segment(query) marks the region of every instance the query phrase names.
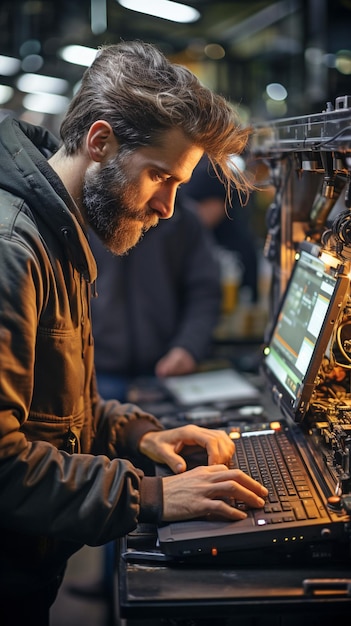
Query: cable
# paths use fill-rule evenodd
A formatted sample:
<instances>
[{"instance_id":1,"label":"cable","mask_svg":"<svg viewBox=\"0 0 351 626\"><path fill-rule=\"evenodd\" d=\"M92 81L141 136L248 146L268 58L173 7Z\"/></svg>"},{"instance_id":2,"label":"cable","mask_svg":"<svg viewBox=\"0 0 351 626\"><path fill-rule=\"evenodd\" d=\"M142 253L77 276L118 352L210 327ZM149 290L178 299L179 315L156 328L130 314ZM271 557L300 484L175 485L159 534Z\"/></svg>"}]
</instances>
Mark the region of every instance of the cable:
<instances>
[{"instance_id":1,"label":"cable","mask_svg":"<svg viewBox=\"0 0 351 626\"><path fill-rule=\"evenodd\" d=\"M349 126L347 127L342 129L331 138L325 141L318 143L313 147L316 148L320 148L327 145L332 142L339 137L343 136L346 132L351 131L351 127Z\"/></svg>"}]
</instances>

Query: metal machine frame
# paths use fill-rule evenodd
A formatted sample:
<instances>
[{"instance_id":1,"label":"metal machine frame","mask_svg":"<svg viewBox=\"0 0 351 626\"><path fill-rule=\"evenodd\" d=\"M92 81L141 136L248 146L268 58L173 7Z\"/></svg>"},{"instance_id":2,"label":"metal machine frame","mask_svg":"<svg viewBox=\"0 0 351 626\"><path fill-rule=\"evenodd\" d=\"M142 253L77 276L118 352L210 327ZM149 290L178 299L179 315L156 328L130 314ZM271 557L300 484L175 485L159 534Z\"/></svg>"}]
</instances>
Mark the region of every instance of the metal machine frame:
<instances>
[{"instance_id":1,"label":"metal machine frame","mask_svg":"<svg viewBox=\"0 0 351 626\"><path fill-rule=\"evenodd\" d=\"M267 214L267 223L268 231L264 255L273 263L275 282L275 300L282 294L290 275L297 243L305 239L309 239L320 242L326 229L330 226L328 221L336 203L344 192L344 205L339 208L349 210L351 206L350 182L351 178L351 96L344 96L336 99L335 108L329 102L322 113L275 120L255 127L252 135L249 153L250 158L263 159L268 166L272 183L276 190L276 196ZM334 232L334 245L336 254L342 254L351 242L340 237L340 233Z\"/></svg>"},{"instance_id":2,"label":"metal machine frame","mask_svg":"<svg viewBox=\"0 0 351 626\"><path fill-rule=\"evenodd\" d=\"M271 306L274 319L277 306L285 290L293 265L298 244L303 241L315 242L326 252L340 260L345 270L346 275L350 276L351 254L351 95L336 98L335 107L329 102L322 113L276 120L254 127L249 153L249 158L263 160L268 167L270 182L275 188L275 198L267 212L267 235L264 253L273 266L272 279ZM307 427L319 446L324 449L325 462L335 473L337 507L341 505L351 515L351 299L350 290L336 325L337 328L315 382L319 388L307 422ZM339 383L339 370L343 370L343 384Z\"/></svg>"}]
</instances>

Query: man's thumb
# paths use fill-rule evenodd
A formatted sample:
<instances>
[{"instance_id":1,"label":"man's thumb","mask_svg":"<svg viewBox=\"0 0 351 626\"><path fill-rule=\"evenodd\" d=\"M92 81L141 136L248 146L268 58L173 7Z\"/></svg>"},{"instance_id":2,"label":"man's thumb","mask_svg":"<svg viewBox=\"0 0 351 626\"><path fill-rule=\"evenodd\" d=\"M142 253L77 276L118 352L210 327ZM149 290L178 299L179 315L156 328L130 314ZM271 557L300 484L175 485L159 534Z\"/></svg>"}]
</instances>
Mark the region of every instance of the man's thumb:
<instances>
[{"instance_id":1,"label":"man's thumb","mask_svg":"<svg viewBox=\"0 0 351 626\"><path fill-rule=\"evenodd\" d=\"M179 474L184 472L187 468L184 458L179 455L175 454L172 454L167 461L168 464L171 469L175 474Z\"/></svg>"}]
</instances>

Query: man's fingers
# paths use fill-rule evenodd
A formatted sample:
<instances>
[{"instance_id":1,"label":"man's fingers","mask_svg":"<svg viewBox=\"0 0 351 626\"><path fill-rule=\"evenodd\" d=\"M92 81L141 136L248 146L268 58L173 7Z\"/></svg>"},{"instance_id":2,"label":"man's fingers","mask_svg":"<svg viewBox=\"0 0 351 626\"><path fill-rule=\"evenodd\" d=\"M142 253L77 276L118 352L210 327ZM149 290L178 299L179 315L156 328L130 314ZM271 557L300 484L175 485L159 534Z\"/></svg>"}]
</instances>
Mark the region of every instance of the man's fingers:
<instances>
[{"instance_id":1,"label":"man's fingers","mask_svg":"<svg viewBox=\"0 0 351 626\"><path fill-rule=\"evenodd\" d=\"M232 521L236 521L244 519L247 517L247 513L239 509L238 509L222 500L211 500L208 505L208 512L206 516L208 520Z\"/></svg>"},{"instance_id":2,"label":"man's fingers","mask_svg":"<svg viewBox=\"0 0 351 626\"><path fill-rule=\"evenodd\" d=\"M235 450L234 445L227 435L227 440L215 439L217 440L209 440L207 443L206 448L208 456L208 465L214 465L220 463L224 463L229 464L231 461Z\"/></svg>"},{"instance_id":3,"label":"man's fingers","mask_svg":"<svg viewBox=\"0 0 351 626\"><path fill-rule=\"evenodd\" d=\"M235 451L235 447L232 441L224 431L216 430L212 430L201 428L195 425L188 425L178 429L177 436L185 445L199 445L206 449L208 457L208 464L212 465L220 463L229 463Z\"/></svg>"},{"instance_id":4,"label":"man's fingers","mask_svg":"<svg viewBox=\"0 0 351 626\"><path fill-rule=\"evenodd\" d=\"M202 466L188 471L181 475L168 477L163 479L164 500L164 521L186 519L206 515L214 516L221 519L243 519L247 515L235 508L235 501L241 501L253 508L262 508L264 504L264 498L267 494L267 489L238 469L230 470L224 465L214 465L212 466ZM234 507L229 504L234 501Z\"/></svg>"},{"instance_id":5,"label":"man's fingers","mask_svg":"<svg viewBox=\"0 0 351 626\"><path fill-rule=\"evenodd\" d=\"M209 464L212 465L219 463L229 464L235 449L232 441L224 431L204 429L192 424L164 431L151 431L144 434L139 443L139 448L141 452L153 460L160 462L168 462L172 455L170 451L171 449L176 456L181 451L184 446L199 446L206 450ZM173 462L171 466L173 470Z\"/></svg>"},{"instance_id":6,"label":"man's fingers","mask_svg":"<svg viewBox=\"0 0 351 626\"><path fill-rule=\"evenodd\" d=\"M264 498L268 495L268 491L266 487L255 480L240 470L236 469L232 469L234 470L229 470L232 480L234 480L243 487L249 490L254 492L258 495Z\"/></svg>"},{"instance_id":7,"label":"man's fingers","mask_svg":"<svg viewBox=\"0 0 351 626\"><path fill-rule=\"evenodd\" d=\"M262 485L246 474L238 469L229 469L223 465L209 466L207 470L209 473L209 478L216 483L221 483L226 490L234 489L241 490L242 493L253 492L263 498L267 496L268 492L267 488Z\"/></svg>"},{"instance_id":8,"label":"man's fingers","mask_svg":"<svg viewBox=\"0 0 351 626\"><path fill-rule=\"evenodd\" d=\"M226 481L223 483L218 483L217 486L221 497L229 499L236 501L240 501L245 502L248 506L256 508L260 508L264 506L265 502L264 498L259 495L248 488L235 481Z\"/></svg>"},{"instance_id":9,"label":"man's fingers","mask_svg":"<svg viewBox=\"0 0 351 626\"><path fill-rule=\"evenodd\" d=\"M224 469L217 472L213 469L211 474L210 481L207 485L206 496L211 499L224 498L228 500L236 500L245 502L249 507L259 508L263 507L265 502L264 498L267 494L267 489L249 477L241 473L240 470L232 470ZM214 469L216 466L212 466Z\"/></svg>"}]
</instances>

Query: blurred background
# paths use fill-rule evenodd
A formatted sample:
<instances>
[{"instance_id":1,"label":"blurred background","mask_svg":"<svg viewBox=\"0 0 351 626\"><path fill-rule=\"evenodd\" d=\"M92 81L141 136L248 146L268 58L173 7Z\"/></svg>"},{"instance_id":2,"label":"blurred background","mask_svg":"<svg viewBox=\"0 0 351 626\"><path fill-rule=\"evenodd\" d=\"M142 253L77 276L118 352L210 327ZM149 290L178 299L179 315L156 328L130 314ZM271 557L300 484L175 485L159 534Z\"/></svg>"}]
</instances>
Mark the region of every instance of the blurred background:
<instances>
[{"instance_id":1,"label":"blurred background","mask_svg":"<svg viewBox=\"0 0 351 626\"><path fill-rule=\"evenodd\" d=\"M11 114L20 119L45 126L57 135L63 115L85 69L92 61L99 46L137 38L156 44L173 61L187 66L209 87L229 99L244 124L256 124L278 118L323 112L328 101L334 104L336 97L351 94L351 0L179 0L173 3L166 0L0 0L0 116ZM250 220L257 237L257 248L262 248L266 233L266 211L273 197L268 184L266 192L254 195L250 204Z\"/></svg>"},{"instance_id":2,"label":"blurred background","mask_svg":"<svg viewBox=\"0 0 351 626\"><path fill-rule=\"evenodd\" d=\"M339 96L351 95L351 0L180 0L176 3L165 0L0 0L0 118L6 115L44 126L58 135L61 120L86 68L92 61L99 46L137 38L156 44L172 61L188 66L204 84L226 97L237 110L244 124L255 124L282 117L319 113ZM103 598L89 594L89 582L97 580L102 568L101 550L84 548L70 563L65 582L53 610L52 626L112 624L110 610ZM266 210L272 200L272 189L267 186L266 193L255 194L248 208L259 258L259 299L248 312L244 302L225 315L218 330L218 340L229 337L234 330L245 338L260 339L269 313L265 298L268 292L269 270L262 253L266 231ZM70 586L78 581L88 592L81 597L70 592Z\"/></svg>"},{"instance_id":3,"label":"blurred background","mask_svg":"<svg viewBox=\"0 0 351 626\"><path fill-rule=\"evenodd\" d=\"M98 46L138 38L157 44L172 60L188 66L209 86L230 99L240 112L243 120L253 122L322 111L327 101L334 101L337 96L350 93L351 58L350 28L351 24L351 0L178 0L178 4L161 0L0 0L0 107L34 123L43 124L57 133L61 117L86 67L90 63ZM157 15L147 14L147 10Z\"/></svg>"}]
</instances>

